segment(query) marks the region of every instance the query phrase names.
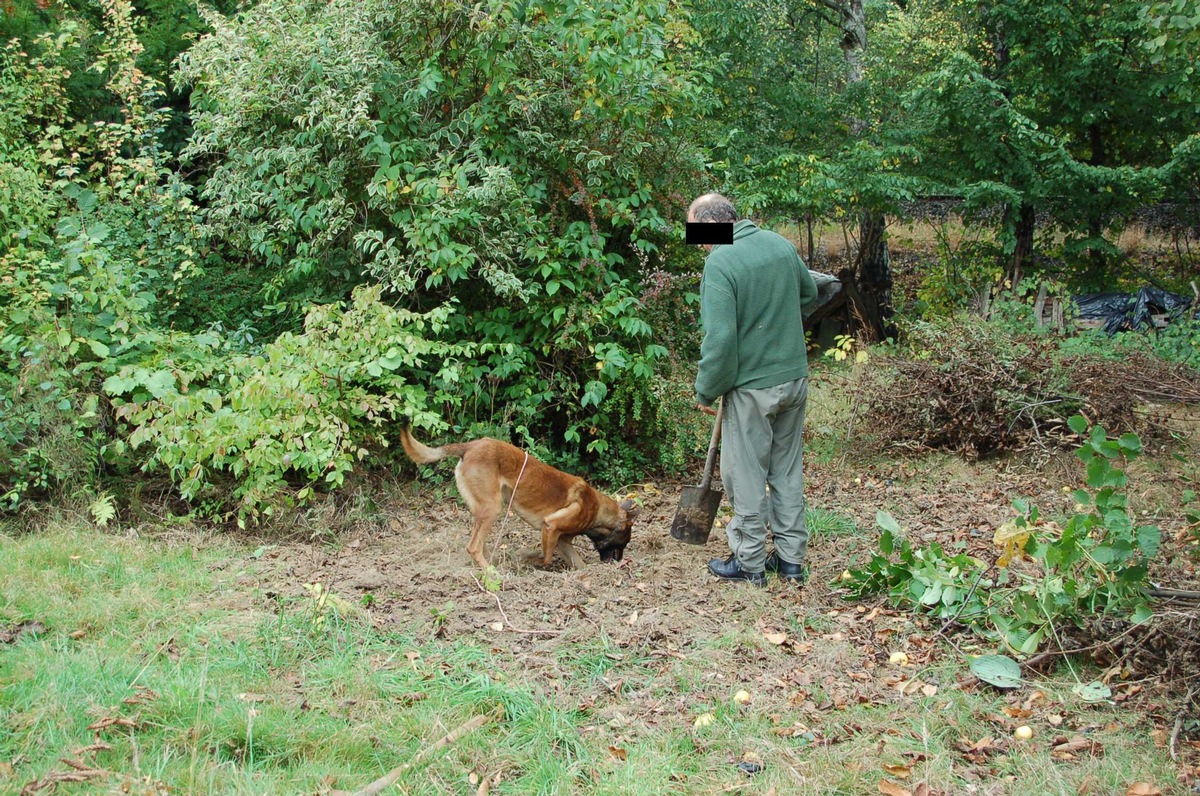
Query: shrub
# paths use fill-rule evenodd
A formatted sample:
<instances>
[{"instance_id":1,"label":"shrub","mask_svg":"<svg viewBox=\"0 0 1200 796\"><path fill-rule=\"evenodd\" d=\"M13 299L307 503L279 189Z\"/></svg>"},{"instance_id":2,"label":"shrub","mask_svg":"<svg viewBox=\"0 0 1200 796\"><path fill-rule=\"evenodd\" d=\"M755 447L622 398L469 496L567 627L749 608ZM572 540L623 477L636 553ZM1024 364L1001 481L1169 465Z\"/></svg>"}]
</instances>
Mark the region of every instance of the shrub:
<instances>
[{"instance_id":1,"label":"shrub","mask_svg":"<svg viewBox=\"0 0 1200 796\"><path fill-rule=\"evenodd\" d=\"M1111 440L1102 426L1090 427L1081 415L1070 418L1070 428L1084 440L1076 452L1087 468L1086 486L1075 491L1076 512L1060 522L1045 520L1036 506L1022 499L1013 503L1020 515L996 530L993 541L1000 550L993 564L963 553L949 555L936 543L918 550L899 537L902 529L890 515L879 512L880 550L863 569L850 570L849 597L886 592L894 604L911 606L943 619L959 622L986 636L996 638L1013 651L1031 655L1048 640L1060 644L1066 628L1083 628L1094 619L1106 614L1140 624L1153 616L1144 591L1150 563L1157 554L1162 534L1156 525L1134 526L1126 497L1127 478L1120 465L1138 456L1142 445L1135 434Z\"/></svg>"},{"instance_id":2,"label":"shrub","mask_svg":"<svg viewBox=\"0 0 1200 796\"><path fill-rule=\"evenodd\" d=\"M342 485L347 473L372 450L390 445L389 431L402 419L424 428L444 428L443 416L458 405L465 361L482 347L474 344L450 345L433 340L453 310L447 306L421 315L381 303L379 287L358 289L349 305L316 306L309 311L303 334L285 333L256 354L219 356L216 337L197 336L191 342L209 345L208 354L189 361L169 355L152 364L127 365L104 382L104 389L114 397L115 416L130 427L130 445L149 448L145 469L164 468L179 485L184 498L191 500L211 495L219 477L231 477L240 524L262 512L270 515L279 501L309 499L316 489Z\"/></svg>"},{"instance_id":3,"label":"shrub","mask_svg":"<svg viewBox=\"0 0 1200 796\"><path fill-rule=\"evenodd\" d=\"M366 278L384 285L415 311L450 305L443 340L473 340L490 346L463 367L461 412L450 420L463 429L483 417L547 440L561 453L595 465L655 460L654 436L629 431L629 420L660 417L668 408L653 385L669 353L641 314L644 274L698 262L676 239L688 197L697 192L704 160L682 133L708 99L702 81L678 55L693 33L662 4L628 0L601 5L571 1L546 6L504 2L475 6L424 0L400 5L369 0L300 3L266 0L230 19L210 16L213 31L181 59L181 80L193 87L195 135L186 153L205 170L206 229L212 242L233 247L268 286L267 298L294 308L337 300Z\"/></svg>"}]
</instances>

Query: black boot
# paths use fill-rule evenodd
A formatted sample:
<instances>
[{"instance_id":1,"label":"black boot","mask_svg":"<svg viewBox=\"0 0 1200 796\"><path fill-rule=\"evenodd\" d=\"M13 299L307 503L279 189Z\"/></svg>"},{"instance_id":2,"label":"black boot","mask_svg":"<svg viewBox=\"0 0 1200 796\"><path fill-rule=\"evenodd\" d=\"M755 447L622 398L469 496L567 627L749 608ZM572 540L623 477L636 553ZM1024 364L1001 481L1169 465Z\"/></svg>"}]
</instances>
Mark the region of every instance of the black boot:
<instances>
[{"instance_id":1,"label":"black boot","mask_svg":"<svg viewBox=\"0 0 1200 796\"><path fill-rule=\"evenodd\" d=\"M808 576L807 567L800 564L795 564L784 560L778 556L777 552L772 552L767 559L765 567L767 572L777 573L781 579L803 585L806 581Z\"/></svg>"},{"instance_id":2,"label":"black boot","mask_svg":"<svg viewBox=\"0 0 1200 796\"><path fill-rule=\"evenodd\" d=\"M708 569L712 574L724 580L745 580L758 587L764 587L766 583L765 572L750 572L743 570L734 553L726 559L713 559L708 562Z\"/></svg>"}]
</instances>

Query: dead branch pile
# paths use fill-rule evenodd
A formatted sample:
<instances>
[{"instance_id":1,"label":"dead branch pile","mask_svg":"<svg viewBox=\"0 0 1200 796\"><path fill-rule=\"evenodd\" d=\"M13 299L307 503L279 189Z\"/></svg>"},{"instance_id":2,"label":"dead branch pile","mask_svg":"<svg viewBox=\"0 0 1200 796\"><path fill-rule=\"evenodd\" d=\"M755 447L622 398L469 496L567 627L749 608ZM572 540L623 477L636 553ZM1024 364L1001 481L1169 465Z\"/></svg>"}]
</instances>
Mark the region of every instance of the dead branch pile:
<instances>
[{"instance_id":1,"label":"dead branch pile","mask_svg":"<svg viewBox=\"0 0 1200 796\"><path fill-rule=\"evenodd\" d=\"M1130 355L1119 361L1093 356L1062 356L1055 339L1048 337L1016 338L993 328L969 322L962 326L925 326L914 331L907 350L878 357L862 385L862 429L885 447L948 450L973 458L1021 450L1032 445L1074 447L1078 442L1066 428L1066 420L1078 412L1113 433L1135 432L1147 439L1165 436L1162 407L1174 404L1200 404L1200 373L1144 355Z\"/></svg>"}]
</instances>

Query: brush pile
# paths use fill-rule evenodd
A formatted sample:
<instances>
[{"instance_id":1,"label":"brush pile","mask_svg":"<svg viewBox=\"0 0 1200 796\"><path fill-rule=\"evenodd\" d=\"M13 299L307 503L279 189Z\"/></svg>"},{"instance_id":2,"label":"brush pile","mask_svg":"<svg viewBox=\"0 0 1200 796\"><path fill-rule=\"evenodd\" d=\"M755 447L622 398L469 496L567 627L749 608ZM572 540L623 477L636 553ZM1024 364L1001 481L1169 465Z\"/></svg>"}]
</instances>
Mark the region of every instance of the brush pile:
<instances>
[{"instance_id":1,"label":"brush pile","mask_svg":"<svg viewBox=\"0 0 1200 796\"><path fill-rule=\"evenodd\" d=\"M875 358L864 379L860 396L862 431L886 448L935 449L956 452L970 459L1018 451L1030 447L1074 447L1075 436L1065 427L1067 418L1082 413L1089 421L1103 425L1111 435L1133 431L1147 440L1165 437L1178 416L1172 409L1181 405L1200 405L1200 374L1181 365L1170 364L1146 354L1128 354L1118 361L1095 355L1064 355L1058 338L1050 336L1016 336L982 322L961 319L954 325L919 324L910 334L907 347Z\"/></svg>"}]
</instances>

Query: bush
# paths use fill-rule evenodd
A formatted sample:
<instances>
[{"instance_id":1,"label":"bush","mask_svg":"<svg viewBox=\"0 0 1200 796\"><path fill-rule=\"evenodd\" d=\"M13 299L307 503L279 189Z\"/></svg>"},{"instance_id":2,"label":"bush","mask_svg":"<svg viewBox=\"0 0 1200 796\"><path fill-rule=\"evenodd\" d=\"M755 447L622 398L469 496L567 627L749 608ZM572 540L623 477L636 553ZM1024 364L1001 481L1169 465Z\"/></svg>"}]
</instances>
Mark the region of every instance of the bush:
<instances>
[{"instance_id":1,"label":"bush","mask_svg":"<svg viewBox=\"0 0 1200 796\"><path fill-rule=\"evenodd\" d=\"M179 485L185 500L212 496L219 478L231 478L240 523L263 512L270 515L278 501L307 500L317 489L340 486L349 472L373 450L390 446L390 432L401 419L431 430L446 427L442 417L458 407L457 386L463 376L465 362L482 348L476 344L448 345L430 339L444 329L451 307L420 314L394 308L380 302L380 287L358 289L349 305L316 306L308 313L303 334L285 333L256 354L221 356L215 336L197 336L190 341L209 350L190 361L169 354L153 364L127 365L104 382L104 390L114 397L115 416L132 430L128 438L133 448L148 447L145 469L164 468Z\"/></svg>"},{"instance_id":2,"label":"bush","mask_svg":"<svg viewBox=\"0 0 1200 796\"><path fill-rule=\"evenodd\" d=\"M630 421L666 424L667 406L653 384L667 366L668 349L641 315L644 274L699 263L677 240L687 198L698 192L704 159L682 134L707 100L707 89L679 56L692 31L662 4L631 0L598 5L571 0L548 7L508 2L474 6L427 0L400 5L369 0L303 3L266 0L232 18L209 17L213 31L181 59L181 80L193 87L195 134L186 154L205 170L206 230L212 243L232 247L267 286L267 300L283 302L297 313L311 302L338 301L365 278L384 285L413 310L452 306L441 340L472 340L487 346L464 367L455 426L466 429L483 417L548 441L561 455L596 467L656 461L655 435L631 431Z\"/></svg>"}]
</instances>

